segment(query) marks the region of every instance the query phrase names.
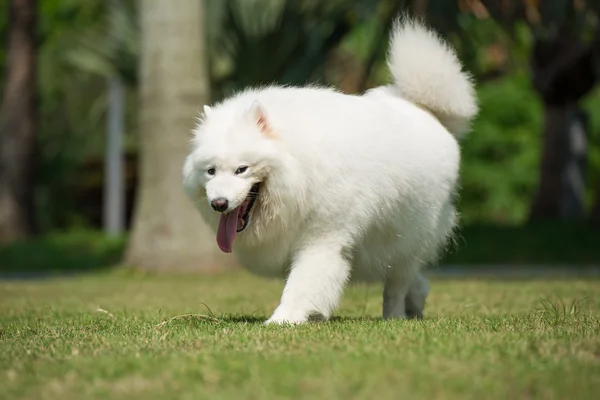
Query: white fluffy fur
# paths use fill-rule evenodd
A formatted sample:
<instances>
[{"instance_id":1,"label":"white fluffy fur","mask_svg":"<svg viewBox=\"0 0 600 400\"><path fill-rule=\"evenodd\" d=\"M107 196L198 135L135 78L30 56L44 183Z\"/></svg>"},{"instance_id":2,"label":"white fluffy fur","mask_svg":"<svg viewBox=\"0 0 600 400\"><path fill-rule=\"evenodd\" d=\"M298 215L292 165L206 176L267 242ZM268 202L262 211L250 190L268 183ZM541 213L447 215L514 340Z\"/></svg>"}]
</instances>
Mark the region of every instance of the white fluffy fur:
<instances>
[{"instance_id":1,"label":"white fluffy fur","mask_svg":"<svg viewBox=\"0 0 600 400\"><path fill-rule=\"evenodd\" d=\"M401 96L416 104L423 106L430 110L450 132L458 136L468 130L470 121L476 114L478 109L470 76L463 72L461 64L452 48L440 39L435 32L423 29L422 25L414 21L406 20L400 20L395 27L390 46L389 59L388 63L396 84Z\"/></svg>"},{"instance_id":2,"label":"white fluffy fur","mask_svg":"<svg viewBox=\"0 0 600 400\"><path fill-rule=\"evenodd\" d=\"M397 24L392 37L389 64L396 84L371 90L361 96L346 95L327 88L270 87L245 91L205 110L205 116L196 129L192 150L183 167L184 187L207 223L216 230L220 214L210 209L209 202L216 197L226 197L230 204L229 211L242 203L253 183L262 182L262 189L253 210L250 225L234 239L233 250L242 264L258 274L288 277L280 304L267 323L301 323L313 318L329 318L339 302L345 285L350 281L375 281L384 283L383 317L400 318L421 315L429 289L419 270L434 260L453 230L457 218L452 202L459 171L460 152L455 136L465 132L477 108L472 86L452 49L432 32L414 21L406 20ZM249 165L248 171L238 175L233 172L241 165ZM213 176L205 172L212 166L218 172Z\"/></svg>"}]
</instances>

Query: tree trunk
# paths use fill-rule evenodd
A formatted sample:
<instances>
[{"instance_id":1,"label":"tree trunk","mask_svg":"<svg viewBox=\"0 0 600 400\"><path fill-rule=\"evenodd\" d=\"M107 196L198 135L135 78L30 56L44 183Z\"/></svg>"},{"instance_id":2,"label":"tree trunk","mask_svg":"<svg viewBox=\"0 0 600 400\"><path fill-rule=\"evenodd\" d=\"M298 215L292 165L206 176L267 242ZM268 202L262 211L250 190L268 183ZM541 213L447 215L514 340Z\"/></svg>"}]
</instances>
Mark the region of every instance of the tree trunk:
<instances>
[{"instance_id":1,"label":"tree trunk","mask_svg":"<svg viewBox=\"0 0 600 400\"><path fill-rule=\"evenodd\" d=\"M103 203L103 227L106 234L111 236L122 235L125 225L125 205L124 168L123 141L125 101L125 88L121 76L116 75L108 78L107 129L105 155ZM110 20L110 28L112 32L117 32L119 0L110 0L107 6ZM111 34L106 40L116 41L115 34Z\"/></svg>"},{"instance_id":2,"label":"tree trunk","mask_svg":"<svg viewBox=\"0 0 600 400\"><path fill-rule=\"evenodd\" d=\"M33 233L33 173L37 123L36 96L36 0L11 0L10 9L5 87L0 112L0 244L6 244L26 237Z\"/></svg>"},{"instance_id":3,"label":"tree trunk","mask_svg":"<svg viewBox=\"0 0 600 400\"><path fill-rule=\"evenodd\" d=\"M600 228L600 182L599 182L596 187L596 199L590 215L590 221L592 225L598 228Z\"/></svg>"},{"instance_id":4,"label":"tree trunk","mask_svg":"<svg viewBox=\"0 0 600 400\"><path fill-rule=\"evenodd\" d=\"M586 149L586 141L585 134L581 135L577 128L578 122L586 123L576 105L594 86L596 81L595 52L592 46L582 43L566 25L560 28L555 38L548 40L537 39L531 53L533 78L532 84L544 102L545 112L542 159L538 191L532 204L529 221L552 220L572 217L582 213L583 203L583 193L581 176L585 167Z\"/></svg>"},{"instance_id":5,"label":"tree trunk","mask_svg":"<svg viewBox=\"0 0 600 400\"><path fill-rule=\"evenodd\" d=\"M544 139L538 191L533 201L530 217L531 221L564 219L570 221L581 220L585 219L585 178L587 163L587 129L586 116L583 111L572 105L558 106L545 105Z\"/></svg>"},{"instance_id":6,"label":"tree trunk","mask_svg":"<svg viewBox=\"0 0 600 400\"><path fill-rule=\"evenodd\" d=\"M427 0L412 0L411 3L411 10L413 15L417 17L425 19L427 15Z\"/></svg>"},{"instance_id":7,"label":"tree trunk","mask_svg":"<svg viewBox=\"0 0 600 400\"><path fill-rule=\"evenodd\" d=\"M564 150L565 154L565 162L563 174L563 193L561 205L561 215L562 219L570 221L581 221L585 220L586 214L586 184L588 141L588 131L587 116L585 112L579 109L575 108L568 118L566 136L567 134L567 144Z\"/></svg>"},{"instance_id":8,"label":"tree trunk","mask_svg":"<svg viewBox=\"0 0 600 400\"><path fill-rule=\"evenodd\" d=\"M182 168L184 160L190 150L189 143L195 118L209 97L209 85L205 60L204 25L204 2L200 0L178 0L175 7L174 2L161 0L140 0L141 36L140 95L140 185L137 196L135 216L126 261L130 266L147 270L214 270L230 267L236 264L233 257L220 252L214 235L203 222L182 189Z\"/></svg>"},{"instance_id":9,"label":"tree trunk","mask_svg":"<svg viewBox=\"0 0 600 400\"><path fill-rule=\"evenodd\" d=\"M569 106L554 106L545 104L545 115L543 133L543 147L538 190L533 202L530 215L530 220L535 221L547 219L557 219L560 214L563 191L563 181L562 176L565 164L565 148L567 144L567 124L570 108Z\"/></svg>"},{"instance_id":10,"label":"tree trunk","mask_svg":"<svg viewBox=\"0 0 600 400\"><path fill-rule=\"evenodd\" d=\"M107 132L106 141L104 173L103 208L103 224L104 232L110 236L122 235L125 225L125 203L124 170L124 158L122 144L123 140L124 120L124 103L125 91L122 79L118 76L108 78Z\"/></svg>"}]
</instances>

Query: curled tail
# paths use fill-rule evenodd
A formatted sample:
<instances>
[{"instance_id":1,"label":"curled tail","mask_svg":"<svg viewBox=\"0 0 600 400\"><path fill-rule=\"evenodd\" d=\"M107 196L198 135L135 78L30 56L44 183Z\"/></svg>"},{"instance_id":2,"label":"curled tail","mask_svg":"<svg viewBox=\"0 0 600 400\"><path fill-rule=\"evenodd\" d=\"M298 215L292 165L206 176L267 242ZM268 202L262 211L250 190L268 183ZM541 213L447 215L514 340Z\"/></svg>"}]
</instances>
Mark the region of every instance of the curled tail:
<instances>
[{"instance_id":1,"label":"curled tail","mask_svg":"<svg viewBox=\"0 0 600 400\"><path fill-rule=\"evenodd\" d=\"M393 30L388 58L388 66L393 76L395 85L403 98L432 112L445 127L451 133L457 138L469 130L470 123L477 113L478 109L476 97L470 75L462 70L462 66L453 48L434 32L421 23L404 17L397 21Z\"/></svg>"}]
</instances>

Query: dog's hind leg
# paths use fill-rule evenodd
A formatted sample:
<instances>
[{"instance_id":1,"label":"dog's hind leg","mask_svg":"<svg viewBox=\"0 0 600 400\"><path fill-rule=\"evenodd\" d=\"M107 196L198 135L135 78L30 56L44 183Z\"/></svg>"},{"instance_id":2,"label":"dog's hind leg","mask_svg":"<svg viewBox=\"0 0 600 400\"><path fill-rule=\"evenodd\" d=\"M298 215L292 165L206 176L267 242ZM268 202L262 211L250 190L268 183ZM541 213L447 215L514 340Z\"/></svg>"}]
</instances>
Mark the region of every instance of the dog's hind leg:
<instances>
[{"instance_id":1,"label":"dog's hind leg","mask_svg":"<svg viewBox=\"0 0 600 400\"><path fill-rule=\"evenodd\" d=\"M416 275L411 284L407 295L405 299L405 310L407 318L413 318L422 319L426 301L428 295L430 290L429 285L425 277L420 273Z\"/></svg>"},{"instance_id":2,"label":"dog's hind leg","mask_svg":"<svg viewBox=\"0 0 600 400\"><path fill-rule=\"evenodd\" d=\"M403 268L390 271L384 283L383 304L383 318L389 319L390 318L422 318L425 301L429 291L429 287L424 277L417 271L415 267Z\"/></svg>"}]
</instances>

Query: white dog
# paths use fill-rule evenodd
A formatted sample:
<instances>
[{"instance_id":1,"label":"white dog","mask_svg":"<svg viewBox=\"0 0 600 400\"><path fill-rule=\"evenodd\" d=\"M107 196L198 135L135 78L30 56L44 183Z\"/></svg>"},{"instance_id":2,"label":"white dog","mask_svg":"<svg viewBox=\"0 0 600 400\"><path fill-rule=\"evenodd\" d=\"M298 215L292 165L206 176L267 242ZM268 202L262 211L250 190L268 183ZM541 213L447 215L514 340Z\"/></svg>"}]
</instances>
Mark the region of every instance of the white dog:
<instances>
[{"instance_id":1,"label":"white dog","mask_svg":"<svg viewBox=\"0 0 600 400\"><path fill-rule=\"evenodd\" d=\"M205 107L204 115L194 133L193 148L183 167L184 187L204 219L216 232L216 241L223 252L235 252L240 262L252 271L265 275L288 276L280 303L267 323L302 323L314 318L328 319L338 304L348 281L376 281L384 283L383 318L421 317L429 287L420 272L423 266L434 261L452 233L457 217L452 203L458 178L460 154L457 138L469 129L470 121L477 113L477 104L470 77L465 73L454 51L434 33L418 22L405 19L396 23L391 40L388 64L395 84L373 89L361 96L347 95L322 87L271 87L247 90L212 107Z\"/></svg>"}]
</instances>

